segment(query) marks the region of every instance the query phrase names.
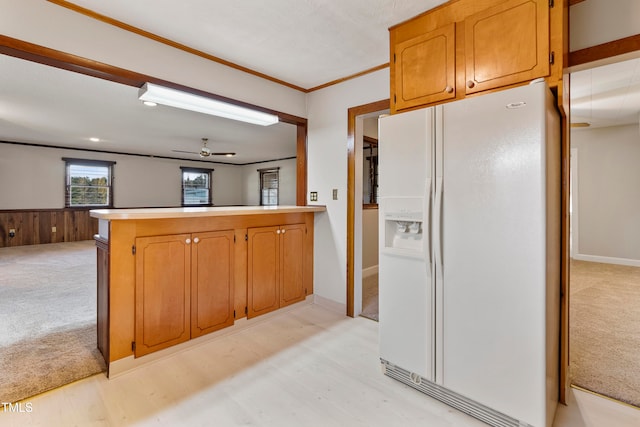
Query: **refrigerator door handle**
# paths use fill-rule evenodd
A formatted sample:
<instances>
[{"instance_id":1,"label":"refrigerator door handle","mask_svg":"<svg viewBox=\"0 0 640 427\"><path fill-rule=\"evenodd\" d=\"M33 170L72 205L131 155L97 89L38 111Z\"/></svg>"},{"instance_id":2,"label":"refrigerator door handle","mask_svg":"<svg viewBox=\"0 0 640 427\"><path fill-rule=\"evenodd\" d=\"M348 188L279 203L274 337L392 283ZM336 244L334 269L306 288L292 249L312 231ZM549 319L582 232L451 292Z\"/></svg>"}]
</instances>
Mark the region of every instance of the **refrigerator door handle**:
<instances>
[{"instance_id":1,"label":"refrigerator door handle","mask_svg":"<svg viewBox=\"0 0 640 427\"><path fill-rule=\"evenodd\" d=\"M429 273L430 275L433 268L433 252L432 248L433 246L432 237L433 233L432 226L433 219L432 218L432 200L433 186L432 181L429 177L427 184L428 190L428 202L427 212L428 212L424 228L428 229L428 255Z\"/></svg>"},{"instance_id":2,"label":"refrigerator door handle","mask_svg":"<svg viewBox=\"0 0 640 427\"><path fill-rule=\"evenodd\" d=\"M442 274L444 268L443 249L443 204L444 194L444 182L443 178L438 178L440 179L439 192L439 197L437 197L438 203L438 238L439 262L441 270L440 270Z\"/></svg>"}]
</instances>

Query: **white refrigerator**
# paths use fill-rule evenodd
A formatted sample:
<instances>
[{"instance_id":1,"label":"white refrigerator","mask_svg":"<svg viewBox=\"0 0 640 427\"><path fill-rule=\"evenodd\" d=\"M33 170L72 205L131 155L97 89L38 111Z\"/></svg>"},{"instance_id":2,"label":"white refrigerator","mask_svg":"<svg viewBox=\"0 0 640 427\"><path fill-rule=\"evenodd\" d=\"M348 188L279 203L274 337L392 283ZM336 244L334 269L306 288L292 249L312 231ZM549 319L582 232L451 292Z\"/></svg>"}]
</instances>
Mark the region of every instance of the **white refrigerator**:
<instances>
[{"instance_id":1,"label":"white refrigerator","mask_svg":"<svg viewBox=\"0 0 640 427\"><path fill-rule=\"evenodd\" d=\"M558 400L560 265L560 123L553 96L543 82L381 118L379 122L379 325L380 357L386 374L494 426L551 426Z\"/></svg>"}]
</instances>

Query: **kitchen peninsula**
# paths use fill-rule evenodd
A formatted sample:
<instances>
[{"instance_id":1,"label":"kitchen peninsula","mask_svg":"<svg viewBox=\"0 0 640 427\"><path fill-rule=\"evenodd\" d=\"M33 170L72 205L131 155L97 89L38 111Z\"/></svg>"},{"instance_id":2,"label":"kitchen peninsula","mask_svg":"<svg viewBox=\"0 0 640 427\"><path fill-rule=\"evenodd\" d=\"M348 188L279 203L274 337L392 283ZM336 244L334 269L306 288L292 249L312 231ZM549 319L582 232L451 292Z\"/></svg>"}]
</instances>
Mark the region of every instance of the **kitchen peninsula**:
<instances>
[{"instance_id":1,"label":"kitchen peninsula","mask_svg":"<svg viewBox=\"0 0 640 427\"><path fill-rule=\"evenodd\" d=\"M236 206L232 207L203 207L132 209L94 209L89 214L99 220L99 234L95 236L97 248L97 268L98 346L107 364L109 375L114 363L156 352L233 325L236 319L245 317L249 319L301 301L313 293L313 247L314 213L326 211L324 206Z\"/></svg>"}]
</instances>

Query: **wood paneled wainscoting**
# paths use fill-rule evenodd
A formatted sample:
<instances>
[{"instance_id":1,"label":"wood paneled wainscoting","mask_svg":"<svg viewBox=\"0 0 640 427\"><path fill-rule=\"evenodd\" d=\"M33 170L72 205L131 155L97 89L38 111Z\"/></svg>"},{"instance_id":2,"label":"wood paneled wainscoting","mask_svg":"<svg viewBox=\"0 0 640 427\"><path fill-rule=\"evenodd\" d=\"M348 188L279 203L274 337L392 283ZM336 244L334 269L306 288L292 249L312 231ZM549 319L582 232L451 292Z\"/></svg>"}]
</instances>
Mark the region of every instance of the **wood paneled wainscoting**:
<instances>
[{"instance_id":1,"label":"wood paneled wainscoting","mask_svg":"<svg viewBox=\"0 0 640 427\"><path fill-rule=\"evenodd\" d=\"M20 210L0 210L0 247L16 246L89 240L93 239L94 235L98 233L98 219L89 217L89 209L42 209ZM15 230L15 237L10 237L10 230Z\"/></svg>"}]
</instances>

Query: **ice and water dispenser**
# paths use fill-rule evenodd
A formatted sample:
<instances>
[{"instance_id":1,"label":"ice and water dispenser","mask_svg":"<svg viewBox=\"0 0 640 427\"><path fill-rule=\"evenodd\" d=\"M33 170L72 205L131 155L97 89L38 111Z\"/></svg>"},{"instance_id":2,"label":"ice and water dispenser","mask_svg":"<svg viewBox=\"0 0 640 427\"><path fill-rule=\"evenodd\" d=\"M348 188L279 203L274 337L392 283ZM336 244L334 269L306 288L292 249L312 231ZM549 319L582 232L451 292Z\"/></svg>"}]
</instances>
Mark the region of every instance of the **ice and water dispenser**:
<instances>
[{"instance_id":1,"label":"ice and water dispenser","mask_svg":"<svg viewBox=\"0 0 640 427\"><path fill-rule=\"evenodd\" d=\"M424 198L387 198L382 201L383 207L383 211L384 229L382 235L383 239L382 246L383 250L388 253L394 253L400 255L405 255L424 256L425 248L425 229L429 225L424 222Z\"/></svg>"}]
</instances>

